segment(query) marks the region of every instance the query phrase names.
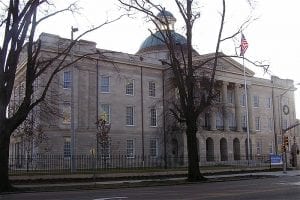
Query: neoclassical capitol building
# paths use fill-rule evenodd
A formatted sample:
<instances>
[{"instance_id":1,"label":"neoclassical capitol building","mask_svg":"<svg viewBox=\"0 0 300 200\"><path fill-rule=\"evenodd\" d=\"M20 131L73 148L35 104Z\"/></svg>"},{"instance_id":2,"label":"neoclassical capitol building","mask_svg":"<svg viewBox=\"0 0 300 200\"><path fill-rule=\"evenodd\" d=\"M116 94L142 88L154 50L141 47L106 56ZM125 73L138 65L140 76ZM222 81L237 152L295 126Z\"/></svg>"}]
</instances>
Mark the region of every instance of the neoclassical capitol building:
<instances>
[{"instance_id":1,"label":"neoclassical capitol building","mask_svg":"<svg viewBox=\"0 0 300 200\"><path fill-rule=\"evenodd\" d=\"M100 118L105 118L109 127L109 144L106 154L113 155L126 155L127 159L139 156L145 156L155 158L164 156L178 158L187 157L186 139L182 125L166 120L169 104L168 99L177 99L176 89L169 81L172 74L169 68L163 64L162 60L168 59L168 50L160 39L160 32L157 32L145 39L136 54L130 54L99 49L94 42L81 40L74 46L69 59L75 59L86 54L100 52L100 55L93 55L80 60L71 66L58 73L50 87L47 100L51 103L42 104L37 110L34 121L39 124L47 138L47 144L32 145L30 151L36 154L46 153L63 155L67 158L71 153L74 140L74 155L90 154L94 148L99 151L96 122ZM269 79L257 78L252 70L246 69L247 89L245 96L243 67L240 63L229 57L221 57L216 73L216 88L221 92L217 102L199 117L197 138L200 162L235 160L245 159L249 148L251 156L267 155L271 153L280 153L282 141L281 129L296 123L294 95L295 86L292 80L283 79L273 76ZM39 38L42 42L41 56L55 55L69 40L52 34L42 33ZM18 71L11 108L22 96L24 88L23 69L25 63L21 62ZM24 143L21 132L12 136L11 149L11 155L16 155L24 153ZM291 145L295 142L299 143L299 132L292 128L288 133ZM215 55L211 54L201 55L194 51L194 62L210 58ZM186 44L186 38L174 31L173 35L177 43ZM43 111L42 106L51 105L55 115ZM247 125L249 123L250 149L247 145ZM172 23L176 21L171 13L166 12ZM44 80L40 79L37 88L42 85ZM179 158L171 162L181 162ZM246 95L248 104L246 109ZM247 112L249 121L247 123Z\"/></svg>"}]
</instances>

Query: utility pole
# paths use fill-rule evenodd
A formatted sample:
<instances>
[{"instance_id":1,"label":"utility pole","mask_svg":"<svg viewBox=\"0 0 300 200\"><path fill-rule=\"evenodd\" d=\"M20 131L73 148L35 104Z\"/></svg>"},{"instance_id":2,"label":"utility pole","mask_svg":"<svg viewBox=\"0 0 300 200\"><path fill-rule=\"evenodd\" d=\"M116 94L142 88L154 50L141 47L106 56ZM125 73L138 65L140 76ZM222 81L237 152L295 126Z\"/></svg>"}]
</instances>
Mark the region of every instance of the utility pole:
<instances>
[{"instance_id":1,"label":"utility pole","mask_svg":"<svg viewBox=\"0 0 300 200\"><path fill-rule=\"evenodd\" d=\"M71 46L70 57L72 65L71 66L71 171L72 173L76 171L76 156L75 158L76 152L76 139L75 124L75 120L74 103L74 91L75 87L74 80L74 66L72 62L73 62L73 47L74 45L72 44L73 42L73 34L78 31L78 28L74 28L72 25L71 30L71 43L72 46Z\"/></svg>"}]
</instances>

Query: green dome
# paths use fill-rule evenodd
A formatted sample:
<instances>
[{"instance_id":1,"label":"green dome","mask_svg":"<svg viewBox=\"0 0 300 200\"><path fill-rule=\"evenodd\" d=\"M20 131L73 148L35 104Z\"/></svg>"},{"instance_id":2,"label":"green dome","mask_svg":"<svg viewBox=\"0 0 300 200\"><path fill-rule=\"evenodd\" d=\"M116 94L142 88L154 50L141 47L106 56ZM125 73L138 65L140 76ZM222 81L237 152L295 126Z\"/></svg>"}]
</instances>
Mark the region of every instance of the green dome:
<instances>
[{"instance_id":1,"label":"green dome","mask_svg":"<svg viewBox=\"0 0 300 200\"><path fill-rule=\"evenodd\" d=\"M156 15L158 16L156 17L170 17L174 18L173 14L170 12L164 9Z\"/></svg>"},{"instance_id":2,"label":"green dome","mask_svg":"<svg viewBox=\"0 0 300 200\"><path fill-rule=\"evenodd\" d=\"M145 39L145 40L140 47L139 51L137 52L141 52L151 48L151 49L157 47L161 46L165 46L165 43L163 42L163 38L162 34L158 31L157 32L151 35ZM174 31L171 32L173 39L174 39L176 44L180 44L182 45L187 43L187 41L185 37L179 34ZM162 33L165 34L165 32Z\"/></svg>"}]
</instances>

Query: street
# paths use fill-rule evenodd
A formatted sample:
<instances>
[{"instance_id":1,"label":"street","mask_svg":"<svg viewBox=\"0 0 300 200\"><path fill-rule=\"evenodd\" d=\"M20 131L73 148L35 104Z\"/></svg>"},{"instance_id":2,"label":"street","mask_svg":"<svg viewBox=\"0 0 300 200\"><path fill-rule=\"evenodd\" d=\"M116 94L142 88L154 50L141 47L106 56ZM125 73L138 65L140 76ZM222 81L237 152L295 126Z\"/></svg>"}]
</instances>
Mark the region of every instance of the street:
<instances>
[{"instance_id":1,"label":"street","mask_svg":"<svg viewBox=\"0 0 300 200\"><path fill-rule=\"evenodd\" d=\"M213 182L166 186L141 187L135 188L106 189L92 190L69 191L51 192L22 193L18 194L9 194L0 196L0 200L15 200L19 199L26 200L38 199L45 200L112 200L126 199L131 200L155 200L160 199L185 200L197 200L201 199L208 200L216 200L220 199L225 200L255 200L259 199L264 200L268 199L277 200L293 200L300 199L300 176L280 176L280 177L243 180L219 182Z\"/></svg>"}]
</instances>

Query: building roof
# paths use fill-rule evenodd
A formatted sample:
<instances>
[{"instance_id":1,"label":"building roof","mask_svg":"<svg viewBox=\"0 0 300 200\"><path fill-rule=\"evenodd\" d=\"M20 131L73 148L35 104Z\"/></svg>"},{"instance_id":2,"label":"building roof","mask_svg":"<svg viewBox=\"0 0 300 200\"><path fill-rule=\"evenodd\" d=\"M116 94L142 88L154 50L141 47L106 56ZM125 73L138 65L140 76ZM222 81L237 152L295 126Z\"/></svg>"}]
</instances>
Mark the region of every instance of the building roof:
<instances>
[{"instance_id":1,"label":"building roof","mask_svg":"<svg viewBox=\"0 0 300 200\"><path fill-rule=\"evenodd\" d=\"M164 9L156 15L158 16L156 17L168 17L175 18L172 13Z\"/></svg>"},{"instance_id":2,"label":"building roof","mask_svg":"<svg viewBox=\"0 0 300 200\"><path fill-rule=\"evenodd\" d=\"M159 31L155 32L157 33L152 34L146 38L140 47L138 51L139 52L144 52L148 50L151 50L157 47L161 47L165 46L164 39L163 40L163 35L167 33L164 31L162 31L162 33ZM173 38L174 39L176 44L179 44L183 45L187 43L187 41L185 37L180 34L175 32L176 31L172 31L171 33Z\"/></svg>"}]
</instances>

